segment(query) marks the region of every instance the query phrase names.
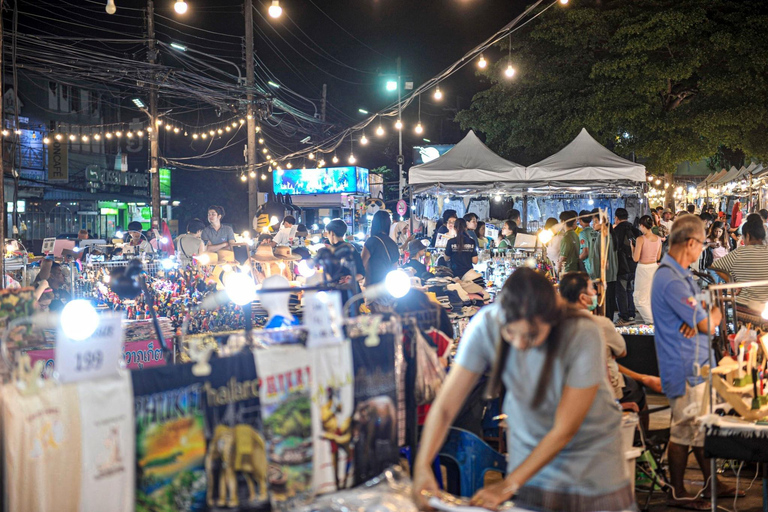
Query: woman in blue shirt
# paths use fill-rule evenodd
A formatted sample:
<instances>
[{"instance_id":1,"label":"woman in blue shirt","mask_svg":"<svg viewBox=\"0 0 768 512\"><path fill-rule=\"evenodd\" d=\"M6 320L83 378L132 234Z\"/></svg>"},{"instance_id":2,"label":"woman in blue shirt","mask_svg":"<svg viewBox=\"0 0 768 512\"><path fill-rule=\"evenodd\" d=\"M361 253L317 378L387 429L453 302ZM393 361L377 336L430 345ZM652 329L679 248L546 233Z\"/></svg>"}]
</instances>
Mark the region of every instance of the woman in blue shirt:
<instances>
[{"instance_id":1,"label":"woman in blue shirt","mask_svg":"<svg viewBox=\"0 0 768 512\"><path fill-rule=\"evenodd\" d=\"M599 327L587 314L570 307L559 300L553 286L545 276L527 268L520 268L507 280L497 301L481 310L471 321L461 340L455 362L428 415L414 467L413 496L421 508L426 507L425 494L438 492L431 465L444 441L449 427L477 380L490 368L488 395L497 395L502 382L506 390L503 406L510 427L507 431L509 453L507 477L500 482L486 486L475 494L470 504L492 510L515 495L515 505L527 510L584 512L628 510L634 508L634 499L623 459L621 435L621 413L615 403L605 375L605 355Z\"/></svg>"},{"instance_id":2,"label":"woman in blue shirt","mask_svg":"<svg viewBox=\"0 0 768 512\"><path fill-rule=\"evenodd\" d=\"M467 232L467 222L463 219L457 219L454 224L454 228L456 231L456 236L447 242L445 253L445 257L449 260L449 264L454 276L460 279L468 272L473 269L473 264L476 264L478 260L477 245Z\"/></svg>"}]
</instances>

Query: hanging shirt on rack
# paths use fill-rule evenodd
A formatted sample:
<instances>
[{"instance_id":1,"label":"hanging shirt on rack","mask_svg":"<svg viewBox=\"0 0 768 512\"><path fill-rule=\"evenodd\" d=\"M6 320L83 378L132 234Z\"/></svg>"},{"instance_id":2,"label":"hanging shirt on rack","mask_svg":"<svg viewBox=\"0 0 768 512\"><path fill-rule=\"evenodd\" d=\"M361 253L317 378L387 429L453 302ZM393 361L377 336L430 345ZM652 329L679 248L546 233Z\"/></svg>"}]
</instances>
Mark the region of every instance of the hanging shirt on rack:
<instances>
[{"instance_id":1,"label":"hanging shirt on rack","mask_svg":"<svg viewBox=\"0 0 768 512\"><path fill-rule=\"evenodd\" d=\"M469 200L469 205L467 209L467 213L474 213L478 216L479 220L485 221L490 218L490 201L486 198L474 198Z\"/></svg>"},{"instance_id":2,"label":"hanging shirt on rack","mask_svg":"<svg viewBox=\"0 0 768 512\"><path fill-rule=\"evenodd\" d=\"M491 219L506 220L509 211L514 208L514 199L509 196L504 197L498 196L500 200L495 197L490 202L489 214Z\"/></svg>"}]
</instances>

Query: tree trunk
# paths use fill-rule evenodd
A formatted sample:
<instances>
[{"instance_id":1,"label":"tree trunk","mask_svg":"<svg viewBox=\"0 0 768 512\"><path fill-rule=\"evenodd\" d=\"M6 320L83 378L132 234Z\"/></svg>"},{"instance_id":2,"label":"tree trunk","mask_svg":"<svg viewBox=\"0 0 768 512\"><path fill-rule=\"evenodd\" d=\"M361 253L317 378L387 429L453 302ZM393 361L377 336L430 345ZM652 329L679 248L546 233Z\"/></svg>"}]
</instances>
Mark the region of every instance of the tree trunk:
<instances>
[{"instance_id":1,"label":"tree trunk","mask_svg":"<svg viewBox=\"0 0 768 512\"><path fill-rule=\"evenodd\" d=\"M664 182L669 186L665 188L665 193L664 208L672 210L673 214L676 212L674 201L674 194L675 190L674 183L674 173L664 173Z\"/></svg>"}]
</instances>

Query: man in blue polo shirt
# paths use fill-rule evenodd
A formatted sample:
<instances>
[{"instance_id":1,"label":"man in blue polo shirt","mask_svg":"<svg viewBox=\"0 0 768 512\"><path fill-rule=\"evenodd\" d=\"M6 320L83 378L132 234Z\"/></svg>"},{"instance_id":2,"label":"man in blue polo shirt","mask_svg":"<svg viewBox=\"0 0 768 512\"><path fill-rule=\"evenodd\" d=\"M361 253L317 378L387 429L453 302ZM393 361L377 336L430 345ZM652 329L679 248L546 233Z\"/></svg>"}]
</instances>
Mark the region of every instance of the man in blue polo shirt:
<instances>
[{"instance_id":1,"label":"man in blue polo shirt","mask_svg":"<svg viewBox=\"0 0 768 512\"><path fill-rule=\"evenodd\" d=\"M710 337L722 318L719 308L713 307L707 312L698 296L701 292L688 268L692 263L697 262L706 243L705 225L700 218L686 214L675 221L669 236L669 253L665 255L653 279L652 294L652 310L655 320L655 343L663 391L669 400L672 416L668 454L672 490L666 503L670 506L699 510L709 510L709 503L702 499L693 499L684 487L684 477L690 445L702 470L706 483L711 476L709 461L704 458L703 447L703 435L694 422L695 416L699 414L699 405L705 402L705 381L700 375L699 368L709 363ZM718 496L734 495L735 489L727 489L718 481Z\"/></svg>"}]
</instances>

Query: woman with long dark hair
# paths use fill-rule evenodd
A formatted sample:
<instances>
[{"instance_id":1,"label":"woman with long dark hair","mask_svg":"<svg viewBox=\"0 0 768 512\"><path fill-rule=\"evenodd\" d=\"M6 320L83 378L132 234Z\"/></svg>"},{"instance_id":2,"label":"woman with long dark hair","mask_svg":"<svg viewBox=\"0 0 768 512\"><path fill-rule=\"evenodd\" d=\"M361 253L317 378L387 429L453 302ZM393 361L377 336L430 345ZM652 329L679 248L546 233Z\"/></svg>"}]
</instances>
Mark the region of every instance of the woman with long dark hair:
<instances>
[{"instance_id":1,"label":"woman with long dark hair","mask_svg":"<svg viewBox=\"0 0 768 512\"><path fill-rule=\"evenodd\" d=\"M454 226L456 232L456 236L448 241L446 247L445 256L449 261L449 266L452 271L454 276L460 279L468 272L473 269L473 264L477 264L478 258L477 247L474 240L469 236L467 228L467 222L463 219L456 219Z\"/></svg>"},{"instance_id":2,"label":"woman with long dark hair","mask_svg":"<svg viewBox=\"0 0 768 512\"><path fill-rule=\"evenodd\" d=\"M639 229L643 234L632 243L633 249L632 258L638 264L635 273L635 288L633 294L635 307L647 324L653 324L653 318L651 308L651 288L653 280L662 252L662 238L652 232L653 226L653 220L649 215L644 215L639 220Z\"/></svg>"},{"instance_id":3,"label":"woman with long dark hair","mask_svg":"<svg viewBox=\"0 0 768 512\"><path fill-rule=\"evenodd\" d=\"M620 430L621 414L615 404L605 376L605 360L599 327L587 314L567 305L558 298L553 286L546 277L530 269L520 268L508 278L496 302L480 310L463 335L455 362L427 417L414 470L413 494L418 504L425 508L425 494L439 491L430 467L447 434L449 426L478 378L490 368L489 395L497 395L502 382L506 390L503 407L511 427L507 432L509 448L508 473L503 481L484 487L472 499L473 505L493 510L514 496L515 505L525 509L545 511L621 511L633 508L634 499L624 465Z\"/></svg>"},{"instance_id":4,"label":"woman with long dark hair","mask_svg":"<svg viewBox=\"0 0 768 512\"><path fill-rule=\"evenodd\" d=\"M383 281L388 272L395 269L399 260L399 249L396 243L389 236L391 221L389 211L381 210L374 214L371 224L369 239L365 243L361 256L366 273L366 287Z\"/></svg>"}]
</instances>

